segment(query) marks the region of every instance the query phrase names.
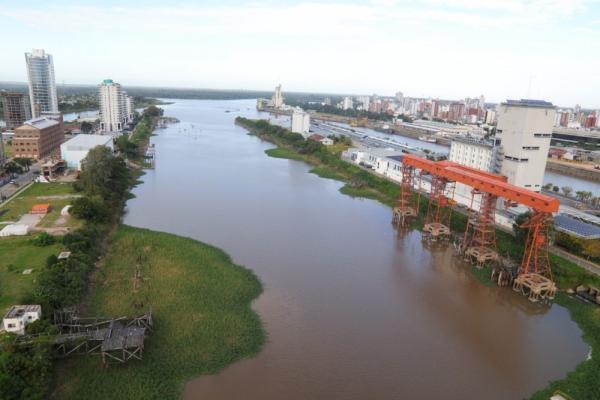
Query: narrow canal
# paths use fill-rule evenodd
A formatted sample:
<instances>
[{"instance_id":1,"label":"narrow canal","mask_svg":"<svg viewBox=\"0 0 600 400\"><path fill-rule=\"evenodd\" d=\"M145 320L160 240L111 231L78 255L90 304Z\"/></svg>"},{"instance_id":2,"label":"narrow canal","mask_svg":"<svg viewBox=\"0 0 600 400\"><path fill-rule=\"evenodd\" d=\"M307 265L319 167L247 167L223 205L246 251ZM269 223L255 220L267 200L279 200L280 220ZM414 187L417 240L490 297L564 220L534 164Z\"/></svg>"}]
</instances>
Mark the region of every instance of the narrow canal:
<instances>
[{"instance_id":1,"label":"narrow canal","mask_svg":"<svg viewBox=\"0 0 600 400\"><path fill-rule=\"evenodd\" d=\"M128 205L127 224L189 236L224 249L237 262L253 270L264 283L265 292L253 305L264 323L269 339L258 357L240 361L216 375L196 378L186 385L184 399L202 399L516 399L526 397L553 379L561 378L587 355L588 347L580 337L580 332L563 307L539 308L508 289L488 288L474 279L448 249L426 247L415 230L400 237L390 223L391 210L375 201L350 198L337 192L342 184L308 173L310 166L300 162L270 158L263 151L273 146L249 135L232 122L236 116L258 117L253 101L217 101L179 100L165 107L165 114L179 118L181 122L159 132L153 139L157 150L156 170L148 171Z\"/></svg>"}]
</instances>

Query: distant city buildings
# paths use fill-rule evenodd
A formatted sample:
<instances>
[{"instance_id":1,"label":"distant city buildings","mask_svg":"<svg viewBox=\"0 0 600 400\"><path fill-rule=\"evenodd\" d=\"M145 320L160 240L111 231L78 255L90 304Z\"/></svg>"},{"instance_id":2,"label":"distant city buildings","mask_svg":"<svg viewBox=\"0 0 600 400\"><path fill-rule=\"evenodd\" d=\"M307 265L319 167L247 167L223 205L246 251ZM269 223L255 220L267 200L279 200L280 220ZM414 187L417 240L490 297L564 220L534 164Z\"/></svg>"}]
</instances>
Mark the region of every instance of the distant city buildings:
<instances>
[{"instance_id":1,"label":"distant city buildings","mask_svg":"<svg viewBox=\"0 0 600 400\"><path fill-rule=\"evenodd\" d=\"M55 80L53 60L51 55L46 53L43 49L35 49L30 53L25 53L26 64L27 68L29 93L31 109L31 114L34 119L41 116L43 112L58 113L58 103Z\"/></svg>"},{"instance_id":2,"label":"distant city buildings","mask_svg":"<svg viewBox=\"0 0 600 400\"><path fill-rule=\"evenodd\" d=\"M0 98L3 108L3 114L7 129L11 131L21 125L27 120L32 119L31 108L28 96L24 93L10 92L4 90L0 92Z\"/></svg>"},{"instance_id":3,"label":"distant city buildings","mask_svg":"<svg viewBox=\"0 0 600 400\"><path fill-rule=\"evenodd\" d=\"M498 116L498 121L495 138L495 145L503 158L500 173L508 178L509 183L535 191L540 192L543 180L552 133L556 110L552 103L536 100L508 100L501 104Z\"/></svg>"},{"instance_id":4,"label":"distant city buildings","mask_svg":"<svg viewBox=\"0 0 600 400\"><path fill-rule=\"evenodd\" d=\"M22 125L14 130L14 136L12 141L13 153L14 157L21 158L31 158L37 160L54 155L58 155L60 145L64 139L64 132L62 120L57 120L44 117L39 117L27 121Z\"/></svg>"},{"instance_id":5,"label":"distant city buildings","mask_svg":"<svg viewBox=\"0 0 600 400\"><path fill-rule=\"evenodd\" d=\"M299 108L295 108L292 113L291 122L291 131L295 133L299 133L306 137L308 135L310 127L310 117L309 113L308 113L303 110Z\"/></svg>"},{"instance_id":6,"label":"distant city buildings","mask_svg":"<svg viewBox=\"0 0 600 400\"><path fill-rule=\"evenodd\" d=\"M133 100L122 88L120 84L110 79L105 79L99 86L100 112L100 131L108 133L118 133L123 131L127 125L133 118L134 107Z\"/></svg>"}]
</instances>

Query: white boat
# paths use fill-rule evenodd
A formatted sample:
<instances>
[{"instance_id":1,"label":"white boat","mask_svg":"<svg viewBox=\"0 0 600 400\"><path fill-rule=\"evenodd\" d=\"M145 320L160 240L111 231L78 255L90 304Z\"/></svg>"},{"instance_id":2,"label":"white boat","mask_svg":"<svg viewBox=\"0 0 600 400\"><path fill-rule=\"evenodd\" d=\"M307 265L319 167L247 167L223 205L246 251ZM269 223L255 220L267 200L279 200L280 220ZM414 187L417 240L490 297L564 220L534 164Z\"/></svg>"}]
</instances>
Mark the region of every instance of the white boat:
<instances>
[{"instance_id":1,"label":"white boat","mask_svg":"<svg viewBox=\"0 0 600 400\"><path fill-rule=\"evenodd\" d=\"M437 142L436 138L428 136L423 135L418 137L419 140L431 143L435 143Z\"/></svg>"}]
</instances>

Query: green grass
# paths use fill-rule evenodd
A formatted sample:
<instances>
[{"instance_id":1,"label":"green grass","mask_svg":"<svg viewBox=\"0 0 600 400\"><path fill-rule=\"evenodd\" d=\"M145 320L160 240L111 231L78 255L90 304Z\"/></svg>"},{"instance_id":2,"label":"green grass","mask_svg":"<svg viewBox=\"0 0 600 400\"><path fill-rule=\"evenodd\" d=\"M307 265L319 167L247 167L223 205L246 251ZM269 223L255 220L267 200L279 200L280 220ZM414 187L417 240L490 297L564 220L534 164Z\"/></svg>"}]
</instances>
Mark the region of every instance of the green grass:
<instances>
[{"instance_id":1,"label":"green grass","mask_svg":"<svg viewBox=\"0 0 600 400\"><path fill-rule=\"evenodd\" d=\"M298 160L304 160L304 157L296 152L290 149L281 147L276 147L278 148L269 149L265 150L265 153L271 157Z\"/></svg>"},{"instance_id":2,"label":"green grass","mask_svg":"<svg viewBox=\"0 0 600 400\"><path fill-rule=\"evenodd\" d=\"M112 244L92 292L89 314L107 316L135 315L152 308L155 325L146 343L143 361L134 361L124 365L112 365L107 369L102 368L99 357L83 357L70 361L63 370L56 391L56 397L63 399L179 399L185 383L199 375L216 373L235 361L257 354L266 339L258 316L251 308L251 302L263 291L260 282L252 272L234 264L224 251L187 238L122 225L112 239ZM138 294L131 291L135 265L140 261L143 279ZM143 302L143 309L135 309L134 302Z\"/></svg>"},{"instance_id":3,"label":"green grass","mask_svg":"<svg viewBox=\"0 0 600 400\"><path fill-rule=\"evenodd\" d=\"M62 246L58 244L42 247L34 246L31 242L31 237L9 237L0 239L0 313L4 314L9 306L20 303L25 299L30 297L34 289L36 277L40 270L45 266L46 260L50 255L58 255L62 248ZM33 273L29 275L22 275L23 269L34 268ZM13 271L8 271L11 264Z\"/></svg>"},{"instance_id":4,"label":"green grass","mask_svg":"<svg viewBox=\"0 0 600 400\"><path fill-rule=\"evenodd\" d=\"M319 165L311 169L310 172L322 178L335 180L343 182L345 181L345 176L331 168L324 165Z\"/></svg>"},{"instance_id":5,"label":"green grass","mask_svg":"<svg viewBox=\"0 0 600 400\"><path fill-rule=\"evenodd\" d=\"M73 198L61 199L47 199L42 196L58 196L75 194L71 184L59 183L35 183L6 204L0 207L0 221L11 221L16 222L22 216L30 211L33 205L41 203L47 203L51 204L51 210L41 221L40 226L51 226L59 218L61 209L72 202ZM75 222L74 220L69 222Z\"/></svg>"}]
</instances>

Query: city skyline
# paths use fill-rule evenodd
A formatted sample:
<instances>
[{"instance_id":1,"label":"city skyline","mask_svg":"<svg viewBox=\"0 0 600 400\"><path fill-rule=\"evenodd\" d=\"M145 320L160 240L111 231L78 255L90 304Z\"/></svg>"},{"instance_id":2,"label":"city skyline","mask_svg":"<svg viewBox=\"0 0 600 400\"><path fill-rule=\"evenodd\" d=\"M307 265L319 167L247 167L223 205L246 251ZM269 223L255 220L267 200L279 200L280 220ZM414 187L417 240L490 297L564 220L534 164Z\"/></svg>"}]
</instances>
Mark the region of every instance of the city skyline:
<instances>
[{"instance_id":1,"label":"city skyline","mask_svg":"<svg viewBox=\"0 0 600 400\"><path fill-rule=\"evenodd\" d=\"M0 20L16 39L5 43L2 81L24 82L23 53L34 48L43 48L54 56L57 84L95 84L108 76L129 86L270 90L279 82L287 91L392 95L400 89L408 96L456 99L484 94L491 103L513 98L541 98L565 108L580 104L586 108L600 108L600 102L594 89L600 86L600 62L585 40L571 40L600 35L600 9L598 1L532 1L518 0L477 2L472 0L422 0L414 2L374 0L368 3L344 2L289 2L256 4L248 2L208 3L197 5L184 1L174 7L155 0L142 9L133 4L87 2L76 6L63 2L33 7L30 1L0 7ZM577 54L577 63L572 60L571 54Z\"/></svg>"}]
</instances>

